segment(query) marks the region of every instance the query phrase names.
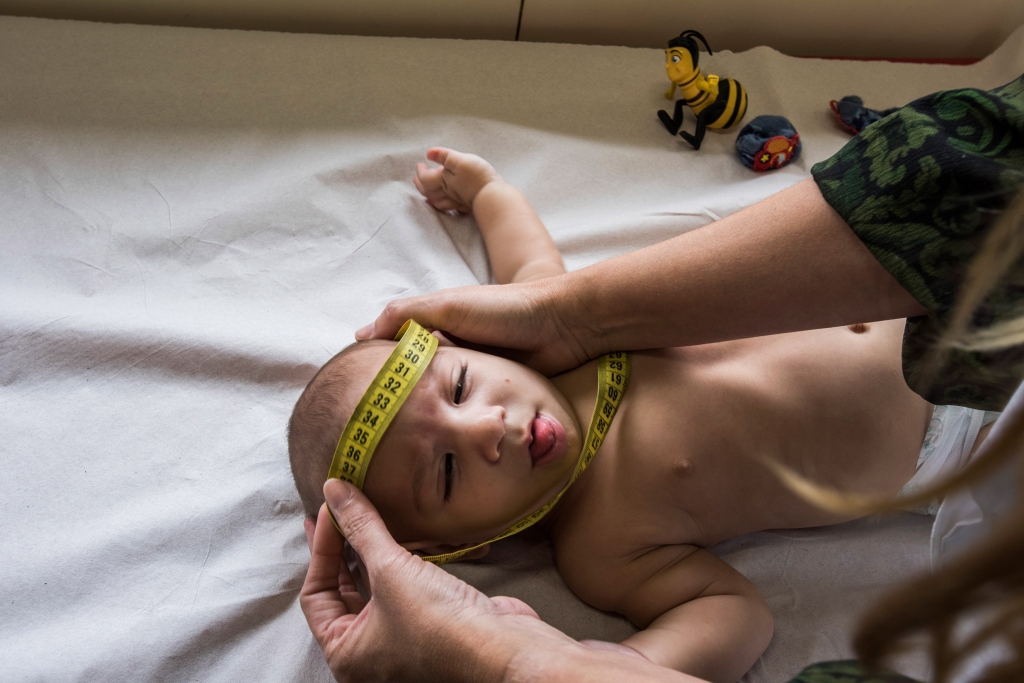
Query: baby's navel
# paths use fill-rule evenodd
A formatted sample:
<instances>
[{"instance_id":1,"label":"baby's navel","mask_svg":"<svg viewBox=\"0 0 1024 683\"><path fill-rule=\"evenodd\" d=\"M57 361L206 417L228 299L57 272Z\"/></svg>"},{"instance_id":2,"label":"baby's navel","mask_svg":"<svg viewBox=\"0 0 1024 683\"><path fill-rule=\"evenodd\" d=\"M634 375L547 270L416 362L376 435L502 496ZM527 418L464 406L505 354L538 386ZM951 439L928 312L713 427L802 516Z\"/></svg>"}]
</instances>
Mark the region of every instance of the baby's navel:
<instances>
[{"instance_id":1,"label":"baby's navel","mask_svg":"<svg viewBox=\"0 0 1024 683\"><path fill-rule=\"evenodd\" d=\"M851 331L857 334L863 334L869 330L869 325L864 323L859 323L857 324L849 325L848 328Z\"/></svg>"},{"instance_id":2,"label":"baby's navel","mask_svg":"<svg viewBox=\"0 0 1024 683\"><path fill-rule=\"evenodd\" d=\"M684 477L692 474L693 466L692 462L688 459L684 458L678 458L672 465L671 469L673 474L680 477Z\"/></svg>"}]
</instances>

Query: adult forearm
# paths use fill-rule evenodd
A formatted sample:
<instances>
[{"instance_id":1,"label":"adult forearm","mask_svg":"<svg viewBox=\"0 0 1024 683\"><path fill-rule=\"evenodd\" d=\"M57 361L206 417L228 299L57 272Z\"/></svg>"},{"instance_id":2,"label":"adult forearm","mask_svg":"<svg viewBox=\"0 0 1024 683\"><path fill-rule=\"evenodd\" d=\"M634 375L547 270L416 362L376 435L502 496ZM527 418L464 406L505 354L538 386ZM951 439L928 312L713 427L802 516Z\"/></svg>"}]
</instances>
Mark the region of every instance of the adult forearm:
<instances>
[{"instance_id":1,"label":"adult forearm","mask_svg":"<svg viewBox=\"0 0 1024 683\"><path fill-rule=\"evenodd\" d=\"M612 259L546 283L545 298L570 326L591 356L610 350L649 348L695 344L923 314L924 308L885 270L835 211L826 202L810 178L740 212L705 227L648 248Z\"/></svg>"},{"instance_id":2,"label":"adult forearm","mask_svg":"<svg viewBox=\"0 0 1024 683\"><path fill-rule=\"evenodd\" d=\"M636 654L629 655L610 650L592 648L572 639L536 618L499 616L480 619L452 630L447 640L451 648L449 660L452 666L443 673L444 680L501 683L708 683L703 680L656 664Z\"/></svg>"},{"instance_id":3,"label":"adult forearm","mask_svg":"<svg viewBox=\"0 0 1024 683\"><path fill-rule=\"evenodd\" d=\"M510 662L502 683L645 683L707 683L702 680L652 663L639 657L632 657L612 652L591 649L577 643L570 643L560 647L542 648L523 648Z\"/></svg>"},{"instance_id":4,"label":"adult forearm","mask_svg":"<svg viewBox=\"0 0 1024 683\"><path fill-rule=\"evenodd\" d=\"M610 351L693 345L747 337L919 315L926 310L887 272L821 195L814 181L809 179L724 219L668 241L564 275L525 284L461 288L390 302L375 322L357 331L357 338L391 338L409 317L471 343L512 349L514 357L551 376Z\"/></svg>"}]
</instances>

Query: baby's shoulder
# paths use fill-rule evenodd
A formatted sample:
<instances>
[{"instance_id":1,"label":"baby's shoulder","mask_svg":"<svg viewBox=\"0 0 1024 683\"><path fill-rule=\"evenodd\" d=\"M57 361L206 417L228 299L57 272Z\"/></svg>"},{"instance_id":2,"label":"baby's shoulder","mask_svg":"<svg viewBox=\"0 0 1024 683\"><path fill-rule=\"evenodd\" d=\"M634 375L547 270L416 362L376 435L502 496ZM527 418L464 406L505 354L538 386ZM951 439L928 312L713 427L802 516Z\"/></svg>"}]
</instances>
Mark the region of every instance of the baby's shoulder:
<instances>
[{"instance_id":1,"label":"baby's shoulder","mask_svg":"<svg viewBox=\"0 0 1024 683\"><path fill-rule=\"evenodd\" d=\"M614 588L617 580L629 559L615 549L615 545L604 539L596 542L585 535L571 534L552 539L555 563L560 574L570 589L579 597L592 606L608 611L614 611L619 594Z\"/></svg>"},{"instance_id":2,"label":"baby's shoulder","mask_svg":"<svg viewBox=\"0 0 1024 683\"><path fill-rule=\"evenodd\" d=\"M650 587L650 581L669 569L677 577L680 573L693 574L690 578L699 582L706 569L701 562L687 562L688 558L708 554L696 545L668 545L625 551L613 546L583 542L579 539L567 539L555 544L555 559L558 570L570 589L585 602L599 609L626 614L640 593Z\"/></svg>"},{"instance_id":3,"label":"baby's shoulder","mask_svg":"<svg viewBox=\"0 0 1024 683\"><path fill-rule=\"evenodd\" d=\"M592 593L587 587L600 582L600 577L615 576L636 544L627 530L629 525L618 512L622 506L615 504L615 492L607 490L598 474L603 465L607 464L605 457L600 462L596 460L581 479L567 493L554 525L548 529L558 570L567 583L581 598L596 606L594 601L584 596L583 592Z\"/></svg>"}]
</instances>

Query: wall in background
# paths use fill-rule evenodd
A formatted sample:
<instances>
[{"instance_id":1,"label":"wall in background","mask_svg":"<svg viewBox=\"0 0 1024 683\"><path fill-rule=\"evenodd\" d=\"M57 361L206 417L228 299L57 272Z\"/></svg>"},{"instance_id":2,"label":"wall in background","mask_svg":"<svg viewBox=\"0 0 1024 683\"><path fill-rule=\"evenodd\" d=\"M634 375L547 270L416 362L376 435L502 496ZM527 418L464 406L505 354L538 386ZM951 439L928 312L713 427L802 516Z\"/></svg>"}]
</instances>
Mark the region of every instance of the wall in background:
<instances>
[{"instance_id":1,"label":"wall in background","mask_svg":"<svg viewBox=\"0 0 1024 683\"><path fill-rule=\"evenodd\" d=\"M667 39L686 29L697 29L706 35L712 48L737 51L764 44L794 55L924 58L973 58L987 55L1024 21L1024 0L1009 0L713 0L0 0L0 14L185 26L372 35L513 40L663 47Z\"/></svg>"},{"instance_id":2,"label":"wall in background","mask_svg":"<svg viewBox=\"0 0 1024 683\"><path fill-rule=\"evenodd\" d=\"M742 50L766 44L791 55L923 58L964 58L983 57L1000 45L1024 20L1024 0L773 0L769 2L756 0L525 0L520 39L530 41L576 42L664 48L667 39L686 29L698 29L708 40L712 49Z\"/></svg>"},{"instance_id":3,"label":"wall in background","mask_svg":"<svg viewBox=\"0 0 1024 683\"><path fill-rule=\"evenodd\" d=\"M179 26L246 29L338 34L514 40L522 0L0 0L0 14L8 15Z\"/></svg>"}]
</instances>

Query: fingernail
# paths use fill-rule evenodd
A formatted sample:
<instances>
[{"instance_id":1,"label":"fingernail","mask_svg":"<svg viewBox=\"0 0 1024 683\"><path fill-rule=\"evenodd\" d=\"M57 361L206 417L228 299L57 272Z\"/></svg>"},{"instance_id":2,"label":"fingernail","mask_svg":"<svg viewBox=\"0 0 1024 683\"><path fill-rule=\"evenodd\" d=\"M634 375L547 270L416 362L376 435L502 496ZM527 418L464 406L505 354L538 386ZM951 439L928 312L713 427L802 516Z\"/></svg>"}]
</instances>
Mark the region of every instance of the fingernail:
<instances>
[{"instance_id":1,"label":"fingernail","mask_svg":"<svg viewBox=\"0 0 1024 683\"><path fill-rule=\"evenodd\" d=\"M374 328L374 322L359 329L355 332L355 337L357 341L361 341L369 338L372 336Z\"/></svg>"},{"instance_id":2,"label":"fingernail","mask_svg":"<svg viewBox=\"0 0 1024 683\"><path fill-rule=\"evenodd\" d=\"M323 489L324 495L329 507L335 509L339 509L351 499L354 490L352 486L346 482L335 479L331 479L326 482Z\"/></svg>"}]
</instances>

